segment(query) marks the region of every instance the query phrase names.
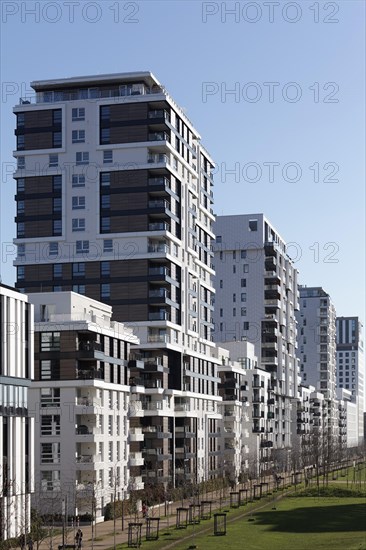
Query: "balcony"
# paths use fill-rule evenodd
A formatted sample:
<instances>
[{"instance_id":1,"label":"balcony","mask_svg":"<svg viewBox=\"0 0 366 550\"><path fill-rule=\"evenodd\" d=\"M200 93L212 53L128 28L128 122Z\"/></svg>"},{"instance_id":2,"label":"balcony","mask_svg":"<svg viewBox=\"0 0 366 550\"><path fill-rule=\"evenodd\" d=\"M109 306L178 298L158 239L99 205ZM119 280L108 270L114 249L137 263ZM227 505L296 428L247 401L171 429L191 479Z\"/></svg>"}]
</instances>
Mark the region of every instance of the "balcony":
<instances>
[{"instance_id":1,"label":"balcony","mask_svg":"<svg viewBox=\"0 0 366 550\"><path fill-rule=\"evenodd\" d=\"M81 380L89 380L98 379L103 380L104 378L104 371L101 369L97 369L91 368L89 369L76 369L76 379Z\"/></svg>"},{"instance_id":2,"label":"balcony","mask_svg":"<svg viewBox=\"0 0 366 550\"><path fill-rule=\"evenodd\" d=\"M149 290L149 298L160 298L164 299L169 298L169 293L167 289L165 288L162 288L158 289L153 289Z\"/></svg>"},{"instance_id":3,"label":"balcony","mask_svg":"<svg viewBox=\"0 0 366 550\"><path fill-rule=\"evenodd\" d=\"M158 176L160 177L152 177L148 179L148 185L153 187L158 186L170 187L170 183L169 179L163 176Z\"/></svg>"},{"instance_id":4,"label":"balcony","mask_svg":"<svg viewBox=\"0 0 366 550\"><path fill-rule=\"evenodd\" d=\"M129 463L131 467L136 466L143 466L144 464L144 459L141 452L133 452L135 453L130 453L129 458Z\"/></svg>"},{"instance_id":5,"label":"balcony","mask_svg":"<svg viewBox=\"0 0 366 550\"><path fill-rule=\"evenodd\" d=\"M77 425L75 431L76 435L81 436L91 436L102 435L102 431L101 428L95 427L89 427L86 425Z\"/></svg>"},{"instance_id":6,"label":"balcony","mask_svg":"<svg viewBox=\"0 0 366 550\"><path fill-rule=\"evenodd\" d=\"M168 334L148 334L148 343L168 343L170 342L170 338Z\"/></svg>"},{"instance_id":7,"label":"balcony","mask_svg":"<svg viewBox=\"0 0 366 550\"><path fill-rule=\"evenodd\" d=\"M160 310L162 311L154 312L149 312L148 316L148 320L151 321L169 321L170 317L170 313L164 310Z\"/></svg>"},{"instance_id":8,"label":"balcony","mask_svg":"<svg viewBox=\"0 0 366 550\"><path fill-rule=\"evenodd\" d=\"M169 231L170 229L170 227L168 223L164 222L154 222L148 224L148 230L151 231Z\"/></svg>"},{"instance_id":9,"label":"balcony","mask_svg":"<svg viewBox=\"0 0 366 550\"><path fill-rule=\"evenodd\" d=\"M144 440L144 436L143 431L141 428L134 427L136 428L130 428L129 433L129 438L130 442L139 442Z\"/></svg>"},{"instance_id":10,"label":"balcony","mask_svg":"<svg viewBox=\"0 0 366 550\"><path fill-rule=\"evenodd\" d=\"M156 109L148 112L148 118L151 119L165 119L169 121L170 121L170 117L169 112L163 109Z\"/></svg>"},{"instance_id":11,"label":"balcony","mask_svg":"<svg viewBox=\"0 0 366 550\"><path fill-rule=\"evenodd\" d=\"M101 349L101 344L93 340L81 340L79 341L78 350L81 351L100 351Z\"/></svg>"},{"instance_id":12,"label":"balcony","mask_svg":"<svg viewBox=\"0 0 366 550\"><path fill-rule=\"evenodd\" d=\"M168 133L164 132L153 132L148 134L148 141L170 141L170 137Z\"/></svg>"},{"instance_id":13,"label":"balcony","mask_svg":"<svg viewBox=\"0 0 366 550\"><path fill-rule=\"evenodd\" d=\"M147 160L148 164L165 164L169 165L170 161L168 155L162 153L158 153L156 154L150 153L148 156Z\"/></svg>"},{"instance_id":14,"label":"balcony","mask_svg":"<svg viewBox=\"0 0 366 550\"><path fill-rule=\"evenodd\" d=\"M169 209L170 207L170 205L168 201L164 199L157 199L153 200L149 200L148 203L148 207L152 209Z\"/></svg>"},{"instance_id":15,"label":"balcony","mask_svg":"<svg viewBox=\"0 0 366 550\"><path fill-rule=\"evenodd\" d=\"M76 404L77 406L88 407L100 407L101 405L101 400L96 398L84 397L77 397L76 400Z\"/></svg>"}]
</instances>

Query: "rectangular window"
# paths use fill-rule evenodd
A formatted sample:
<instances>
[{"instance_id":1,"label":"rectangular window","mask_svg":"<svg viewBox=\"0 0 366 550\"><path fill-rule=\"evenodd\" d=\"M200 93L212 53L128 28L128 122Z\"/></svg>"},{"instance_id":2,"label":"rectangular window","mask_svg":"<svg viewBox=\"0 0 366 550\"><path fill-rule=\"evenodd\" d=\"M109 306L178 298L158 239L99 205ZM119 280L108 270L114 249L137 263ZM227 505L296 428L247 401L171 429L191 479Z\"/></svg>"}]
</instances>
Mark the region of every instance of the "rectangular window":
<instances>
[{"instance_id":1,"label":"rectangular window","mask_svg":"<svg viewBox=\"0 0 366 550\"><path fill-rule=\"evenodd\" d=\"M25 235L25 223L23 222L18 222L17 225L17 237L20 238L24 237Z\"/></svg>"},{"instance_id":2,"label":"rectangular window","mask_svg":"<svg viewBox=\"0 0 366 550\"><path fill-rule=\"evenodd\" d=\"M110 262L108 261L102 261L100 265L101 271L101 277L109 277L110 275Z\"/></svg>"},{"instance_id":3,"label":"rectangular window","mask_svg":"<svg viewBox=\"0 0 366 550\"><path fill-rule=\"evenodd\" d=\"M41 415L41 436L49 436L60 435L60 415Z\"/></svg>"},{"instance_id":4,"label":"rectangular window","mask_svg":"<svg viewBox=\"0 0 366 550\"><path fill-rule=\"evenodd\" d=\"M235 275L236 271L236 265L233 265L233 272Z\"/></svg>"},{"instance_id":5,"label":"rectangular window","mask_svg":"<svg viewBox=\"0 0 366 550\"><path fill-rule=\"evenodd\" d=\"M25 169L25 158L24 156L21 156L17 157L17 169L22 170L20 169Z\"/></svg>"},{"instance_id":6,"label":"rectangular window","mask_svg":"<svg viewBox=\"0 0 366 550\"><path fill-rule=\"evenodd\" d=\"M59 220L53 220L53 236L58 236L62 235L62 221L61 219Z\"/></svg>"},{"instance_id":7,"label":"rectangular window","mask_svg":"<svg viewBox=\"0 0 366 550\"><path fill-rule=\"evenodd\" d=\"M85 108L73 108L72 111L72 121L81 121L85 120Z\"/></svg>"},{"instance_id":8,"label":"rectangular window","mask_svg":"<svg viewBox=\"0 0 366 550\"><path fill-rule=\"evenodd\" d=\"M241 293L241 302L246 302L247 300L247 294L245 293Z\"/></svg>"},{"instance_id":9,"label":"rectangular window","mask_svg":"<svg viewBox=\"0 0 366 550\"><path fill-rule=\"evenodd\" d=\"M85 165L89 164L89 152L77 152L76 155L76 165Z\"/></svg>"},{"instance_id":10,"label":"rectangular window","mask_svg":"<svg viewBox=\"0 0 366 550\"><path fill-rule=\"evenodd\" d=\"M233 302L236 302L236 295L234 292L233 297Z\"/></svg>"},{"instance_id":11,"label":"rectangular window","mask_svg":"<svg viewBox=\"0 0 366 550\"><path fill-rule=\"evenodd\" d=\"M60 175L56 175L52 177L53 192L57 192L62 190L62 176Z\"/></svg>"},{"instance_id":12,"label":"rectangular window","mask_svg":"<svg viewBox=\"0 0 366 550\"><path fill-rule=\"evenodd\" d=\"M85 143L85 130L72 130L72 143Z\"/></svg>"},{"instance_id":13,"label":"rectangular window","mask_svg":"<svg viewBox=\"0 0 366 550\"><path fill-rule=\"evenodd\" d=\"M110 217L102 217L101 220L101 233L111 232L110 231Z\"/></svg>"},{"instance_id":14,"label":"rectangular window","mask_svg":"<svg viewBox=\"0 0 366 550\"><path fill-rule=\"evenodd\" d=\"M25 244L22 243L17 245L17 256L20 257L24 257L25 255Z\"/></svg>"},{"instance_id":15,"label":"rectangular window","mask_svg":"<svg viewBox=\"0 0 366 550\"><path fill-rule=\"evenodd\" d=\"M78 285L73 285L72 290L73 292L78 293L82 295L85 295L86 290L85 289L85 285L83 284L76 284Z\"/></svg>"},{"instance_id":16,"label":"rectangular window","mask_svg":"<svg viewBox=\"0 0 366 550\"><path fill-rule=\"evenodd\" d=\"M41 360L40 363L40 374L41 380L59 380L60 378L60 362L57 360Z\"/></svg>"},{"instance_id":17,"label":"rectangular window","mask_svg":"<svg viewBox=\"0 0 366 550\"><path fill-rule=\"evenodd\" d=\"M18 113L17 116L17 128L19 128L24 127L25 123L25 114L23 113Z\"/></svg>"},{"instance_id":18,"label":"rectangular window","mask_svg":"<svg viewBox=\"0 0 366 550\"><path fill-rule=\"evenodd\" d=\"M258 227L258 221L256 220L249 220L249 231L257 231Z\"/></svg>"},{"instance_id":19,"label":"rectangular window","mask_svg":"<svg viewBox=\"0 0 366 550\"><path fill-rule=\"evenodd\" d=\"M105 299L109 299L110 297L110 284L108 283L103 283L105 284L101 284L101 293L100 291L101 298Z\"/></svg>"},{"instance_id":20,"label":"rectangular window","mask_svg":"<svg viewBox=\"0 0 366 550\"><path fill-rule=\"evenodd\" d=\"M104 239L103 242L103 252L106 253L113 252L113 240L111 239Z\"/></svg>"},{"instance_id":21,"label":"rectangular window","mask_svg":"<svg viewBox=\"0 0 366 550\"><path fill-rule=\"evenodd\" d=\"M249 264L243 264L243 271L244 273L248 273L249 271Z\"/></svg>"},{"instance_id":22,"label":"rectangular window","mask_svg":"<svg viewBox=\"0 0 366 550\"><path fill-rule=\"evenodd\" d=\"M85 227L86 227L84 218L75 218L73 219L72 220L72 231L74 232L81 231L85 231Z\"/></svg>"},{"instance_id":23,"label":"rectangular window","mask_svg":"<svg viewBox=\"0 0 366 550\"><path fill-rule=\"evenodd\" d=\"M25 178L21 178L17 179L17 193L21 193L25 191Z\"/></svg>"},{"instance_id":24,"label":"rectangular window","mask_svg":"<svg viewBox=\"0 0 366 550\"><path fill-rule=\"evenodd\" d=\"M223 308L220 308L220 317L223 317Z\"/></svg>"},{"instance_id":25,"label":"rectangular window","mask_svg":"<svg viewBox=\"0 0 366 550\"><path fill-rule=\"evenodd\" d=\"M63 278L63 265L61 264L53 264L53 279Z\"/></svg>"},{"instance_id":26,"label":"rectangular window","mask_svg":"<svg viewBox=\"0 0 366 550\"><path fill-rule=\"evenodd\" d=\"M221 279L219 283L221 289L222 287L223 289L223 280Z\"/></svg>"},{"instance_id":27,"label":"rectangular window","mask_svg":"<svg viewBox=\"0 0 366 550\"><path fill-rule=\"evenodd\" d=\"M53 110L53 125L58 125L62 124L62 110L60 109L55 109L57 110Z\"/></svg>"},{"instance_id":28,"label":"rectangular window","mask_svg":"<svg viewBox=\"0 0 366 550\"><path fill-rule=\"evenodd\" d=\"M58 167L59 162L58 158L58 154L50 154L49 157L49 167Z\"/></svg>"},{"instance_id":29,"label":"rectangular window","mask_svg":"<svg viewBox=\"0 0 366 550\"><path fill-rule=\"evenodd\" d=\"M25 201L23 200L17 202L17 215L21 215L24 214L25 208Z\"/></svg>"},{"instance_id":30,"label":"rectangular window","mask_svg":"<svg viewBox=\"0 0 366 550\"><path fill-rule=\"evenodd\" d=\"M110 187L110 172L102 172L100 176L101 187Z\"/></svg>"},{"instance_id":31,"label":"rectangular window","mask_svg":"<svg viewBox=\"0 0 366 550\"><path fill-rule=\"evenodd\" d=\"M109 120L110 116L110 106L108 105L104 105L106 106L101 106L100 111L100 116L101 120Z\"/></svg>"},{"instance_id":32,"label":"rectangular window","mask_svg":"<svg viewBox=\"0 0 366 550\"><path fill-rule=\"evenodd\" d=\"M62 132L53 132L53 147L57 148L62 147Z\"/></svg>"},{"instance_id":33,"label":"rectangular window","mask_svg":"<svg viewBox=\"0 0 366 550\"><path fill-rule=\"evenodd\" d=\"M102 195L101 198L101 208L104 209L109 209L110 207L110 199L111 199L110 195Z\"/></svg>"},{"instance_id":34,"label":"rectangular window","mask_svg":"<svg viewBox=\"0 0 366 550\"><path fill-rule=\"evenodd\" d=\"M61 491L60 471L52 470L50 471L41 471L41 488L42 492L50 492Z\"/></svg>"},{"instance_id":35,"label":"rectangular window","mask_svg":"<svg viewBox=\"0 0 366 550\"><path fill-rule=\"evenodd\" d=\"M77 241L76 242L76 253L89 253L89 240L79 240Z\"/></svg>"},{"instance_id":36,"label":"rectangular window","mask_svg":"<svg viewBox=\"0 0 366 550\"><path fill-rule=\"evenodd\" d=\"M25 146L25 136L23 135L18 135L17 138L17 150L24 150Z\"/></svg>"},{"instance_id":37,"label":"rectangular window","mask_svg":"<svg viewBox=\"0 0 366 550\"><path fill-rule=\"evenodd\" d=\"M25 266L18 266L17 269L17 281L24 280L25 276Z\"/></svg>"},{"instance_id":38,"label":"rectangular window","mask_svg":"<svg viewBox=\"0 0 366 550\"><path fill-rule=\"evenodd\" d=\"M244 307L242 307L241 310L241 316L246 316L247 314L247 309Z\"/></svg>"},{"instance_id":39,"label":"rectangular window","mask_svg":"<svg viewBox=\"0 0 366 550\"><path fill-rule=\"evenodd\" d=\"M111 150L107 150L103 151L103 164L113 163L113 151Z\"/></svg>"},{"instance_id":40,"label":"rectangular window","mask_svg":"<svg viewBox=\"0 0 366 550\"><path fill-rule=\"evenodd\" d=\"M73 277L85 277L85 263L81 262L77 263L73 263L72 266L72 273Z\"/></svg>"},{"instance_id":41,"label":"rectangular window","mask_svg":"<svg viewBox=\"0 0 366 550\"><path fill-rule=\"evenodd\" d=\"M248 331L249 329L249 322L245 321L247 322L243 322L243 329L244 331Z\"/></svg>"},{"instance_id":42,"label":"rectangular window","mask_svg":"<svg viewBox=\"0 0 366 550\"><path fill-rule=\"evenodd\" d=\"M60 332L42 332L40 336L41 336L40 341L40 351L42 352L59 351L60 349Z\"/></svg>"},{"instance_id":43,"label":"rectangular window","mask_svg":"<svg viewBox=\"0 0 366 550\"><path fill-rule=\"evenodd\" d=\"M49 256L57 256L59 251L58 248L58 243L56 242L51 242L53 243L49 243Z\"/></svg>"},{"instance_id":44,"label":"rectangular window","mask_svg":"<svg viewBox=\"0 0 366 550\"><path fill-rule=\"evenodd\" d=\"M82 174L72 175L72 187L85 187L85 175Z\"/></svg>"},{"instance_id":45,"label":"rectangular window","mask_svg":"<svg viewBox=\"0 0 366 550\"><path fill-rule=\"evenodd\" d=\"M216 243L220 244L221 242L222 244L222 236L216 236Z\"/></svg>"},{"instance_id":46,"label":"rectangular window","mask_svg":"<svg viewBox=\"0 0 366 550\"><path fill-rule=\"evenodd\" d=\"M241 250L241 259L245 259L247 256L247 251L245 250Z\"/></svg>"},{"instance_id":47,"label":"rectangular window","mask_svg":"<svg viewBox=\"0 0 366 550\"><path fill-rule=\"evenodd\" d=\"M241 287L244 288L246 287L246 283L247 283L246 279L241 279Z\"/></svg>"},{"instance_id":48,"label":"rectangular window","mask_svg":"<svg viewBox=\"0 0 366 550\"><path fill-rule=\"evenodd\" d=\"M72 198L72 208L73 210L80 209L85 209L85 196L75 196L73 197Z\"/></svg>"},{"instance_id":49,"label":"rectangular window","mask_svg":"<svg viewBox=\"0 0 366 550\"><path fill-rule=\"evenodd\" d=\"M61 212L62 210L62 199L61 197L57 197L53 199L53 213Z\"/></svg>"},{"instance_id":50,"label":"rectangular window","mask_svg":"<svg viewBox=\"0 0 366 550\"><path fill-rule=\"evenodd\" d=\"M233 315L235 318L236 314L236 308L233 308Z\"/></svg>"},{"instance_id":51,"label":"rectangular window","mask_svg":"<svg viewBox=\"0 0 366 550\"><path fill-rule=\"evenodd\" d=\"M110 128L102 128L101 131L101 144L109 144L110 142Z\"/></svg>"},{"instance_id":52,"label":"rectangular window","mask_svg":"<svg viewBox=\"0 0 366 550\"><path fill-rule=\"evenodd\" d=\"M233 251L232 255L233 253L233 260L236 260L236 251Z\"/></svg>"}]
</instances>

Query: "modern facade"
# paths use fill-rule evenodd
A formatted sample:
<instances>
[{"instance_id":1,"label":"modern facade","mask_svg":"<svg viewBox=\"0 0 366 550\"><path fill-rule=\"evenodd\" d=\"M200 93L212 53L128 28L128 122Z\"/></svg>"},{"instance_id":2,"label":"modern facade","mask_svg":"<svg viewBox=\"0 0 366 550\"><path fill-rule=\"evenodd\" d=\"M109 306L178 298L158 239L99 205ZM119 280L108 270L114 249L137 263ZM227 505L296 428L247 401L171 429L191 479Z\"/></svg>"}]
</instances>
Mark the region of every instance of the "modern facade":
<instances>
[{"instance_id":1,"label":"modern facade","mask_svg":"<svg viewBox=\"0 0 366 550\"><path fill-rule=\"evenodd\" d=\"M286 243L263 214L252 214L232 216L218 216L213 229L216 233L215 254L216 285L217 291L214 316L215 324L214 340L219 342L248 341L254 345L254 352L258 359L258 366L270 374L270 385L274 393L275 406L274 431L277 435L274 445L277 449L289 449L291 445L291 413L293 400L298 397L299 374L296 353L297 324L295 314L298 307L297 272L286 252Z\"/></svg>"},{"instance_id":2,"label":"modern facade","mask_svg":"<svg viewBox=\"0 0 366 550\"><path fill-rule=\"evenodd\" d=\"M29 398L29 388L33 374L33 323L32 308L26 296L0 283L0 449L0 541L28 533L30 529L31 494L34 488L33 439L33 420L28 416Z\"/></svg>"},{"instance_id":3,"label":"modern facade","mask_svg":"<svg viewBox=\"0 0 366 550\"><path fill-rule=\"evenodd\" d=\"M159 434L158 452L153 449L157 442L154 437L144 453L146 472L155 472L165 483L178 481L176 471L184 472L182 479L216 475L218 458L217 411L219 377L212 339L213 275L211 244L213 238L212 179L213 160L201 144L200 136L186 115L149 71L32 82L36 97L23 98L14 109L17 119L16 137L17 227L17 287L28 292L74 291L113 306L113 319L131 324L140 341L131 368L132 377L136 379L135 391L143 411L139 413L141 428L151 434L156 427ZM210 454L204 455L203 444Z\"/></svg>"},{"instance_id":4,"label":"modern facade","mask_svg":"<svg viewBox=\"0 0 366 550\"><path fill-rule=\"evenodd\" d=\"M130 393L130 380L128 364L130 345L139 343L131 329L111 320L112 307L72 292L30 294L29 299L34 304L35 318L35 378L29 393L30 408L35 419L35 472L36 488L33 505L41 513L61 514L63 510L74 517L92 514L97 520L102 518L106 503L129 495L131 490L144 488L139 469L143 465L142 450L143 435L141 429L135 428L132 416L134 395Z\"/></svg>"},{"instance_id":5,"label":"modern facade","mask_svg":"<svg viewBox=\"0 0 366 550\"><path fill-rule=\"evenodd\" d=\"M303 384L313 386L315 390L323 395L328 408L327 413L327 432L330 443L335 444L338 439L338 406L336 400L336 312L330 296L320 287L310 287L300 286L300 309L297 313L299 336L299 345L297 350L300 363L300 371Z\"/></svg>"},{"instance_id":6,"label":"modern facade","mask_svg":"<svg viewBox=\"0 0 366 550\"><path fill-rule=\"evenodd\" d=\"M350 391L352 400L357 406L357 428L359 444L363 441L363 432L364 412L366 409L365 401L366 397L365 390L365 369L364 354L363 331L363 326L358 317L337 317L336 322L336 352L337 374L337 387L345 389Z\"/></svg>"}]
</instances>

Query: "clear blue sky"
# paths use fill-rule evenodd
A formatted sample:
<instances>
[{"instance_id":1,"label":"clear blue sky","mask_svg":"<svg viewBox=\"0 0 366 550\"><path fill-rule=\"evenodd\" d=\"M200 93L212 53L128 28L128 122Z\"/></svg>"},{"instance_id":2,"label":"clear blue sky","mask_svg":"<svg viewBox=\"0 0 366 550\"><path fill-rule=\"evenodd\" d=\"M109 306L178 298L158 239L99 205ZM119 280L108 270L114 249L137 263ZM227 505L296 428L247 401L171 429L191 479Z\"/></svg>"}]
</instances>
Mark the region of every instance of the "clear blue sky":
<instances>
[{"instance_id":1,"label":"clear blue sky","mask_svg":"<svg viewBox=\"0 0 366 550\"><path fill-rule=\"evenodd\" d=\"M120 2L116 1L90 2L80 0L74 3L74 15L66 2L40 2L39 13L31 14L36 2L2 2L2 98L1 109L2 133L1 240L4 248L14 237L14 181L4 174L15 146L13 106L33 80L81 75L142 70L152 71L187 113L203 137L203 142L216 161L215 210L217 214L232 214L264 212L286 241L294 243L288 251L297 257L301 284L322 286L331 294L339 315L360 315L364 320L365 254L365 108L364 99L365 5L364 1L312 2L303 1L273 3L273 14L263 2ZM11 257L2 254L2 281L13 285L15 276ZM269 163L277 163L271 180ZM235 14L224 13L236 6L241 10ZM228 170L239 169L239 175L224 173ZM239 97L225 92L234 89L239 92Z\"/></svg>"}]
</instances>

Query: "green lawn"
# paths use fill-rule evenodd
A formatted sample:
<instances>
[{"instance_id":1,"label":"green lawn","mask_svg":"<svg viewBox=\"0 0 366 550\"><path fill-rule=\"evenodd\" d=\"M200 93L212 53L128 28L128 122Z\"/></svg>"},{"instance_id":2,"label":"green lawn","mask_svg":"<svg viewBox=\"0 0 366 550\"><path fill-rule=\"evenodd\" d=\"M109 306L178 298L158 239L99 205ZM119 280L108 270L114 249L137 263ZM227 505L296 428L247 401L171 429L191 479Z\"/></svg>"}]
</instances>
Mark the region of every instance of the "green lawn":
<instances>
[{"instance_id":1,"label":"green lawn","mask_svg":"<svg viewBox=\"0 0 366 550\"><path fill-rule=\"evenodd\" d=\"M235 517L245 512L245 508L228 513L227 536L218 537L213 535L213 521L207 521L183 531L172 530L171 536L162 535L157 542L143 542L142 547L148 550L162 550L169 547L174 543L174 550L186 550L191 546L195 546L199 549L211 550L244 550L366 550L366 498L334 498L290 497L276 503L276 510L272 510L273 504L269 504L264 508L253 513L254 521L248 521L248 516L233 521ZM203 529L208 529L207 534L198 533ZM121 550L128 545L119 545L117 549ZM194 537L186 538L193 533Z\"/></svg>"}]
</instances>

